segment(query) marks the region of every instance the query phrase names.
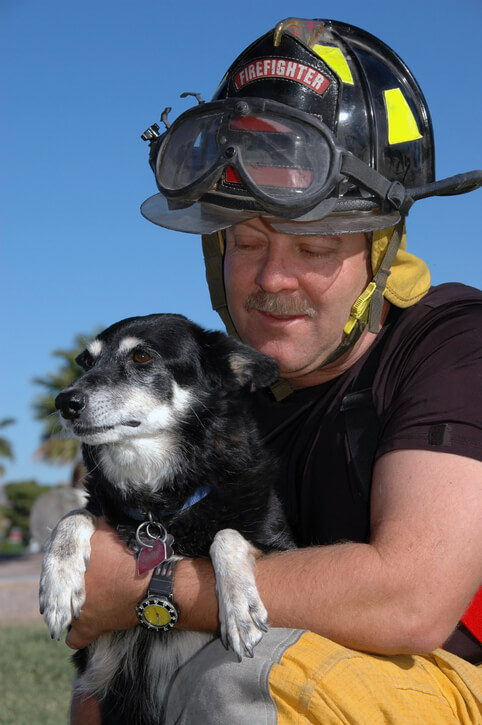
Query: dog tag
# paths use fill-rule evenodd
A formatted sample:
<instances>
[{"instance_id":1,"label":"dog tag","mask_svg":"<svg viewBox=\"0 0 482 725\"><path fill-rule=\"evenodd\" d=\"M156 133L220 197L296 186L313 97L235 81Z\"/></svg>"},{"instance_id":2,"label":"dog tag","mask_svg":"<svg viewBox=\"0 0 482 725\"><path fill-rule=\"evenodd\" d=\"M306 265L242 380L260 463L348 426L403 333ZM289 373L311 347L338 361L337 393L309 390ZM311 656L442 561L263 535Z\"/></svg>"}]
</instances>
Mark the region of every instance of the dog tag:
<instances>
[{"instance_id":1,"label":"dog tag","mask_svg":"<svg viewBox=\"0 0 482 725\"><path fill-rule=\"evenodd\" d=\"M174 541L174 537L166 531L165 527L158 522L154 521L152 515L149 513L149 521L142 522L138 527L136 533L136 539L138 547L136 552L137 566L137 574L141 575L159 566L163 561L172 557L174 553L173 547Z\"/></svg>"},{"instance_id":2,"label":"dog tag","mask_svg":"<svg viewBox=\"0 0 482 725\"><path fill-rule=\"evenodd\" d=\"M151 548L142 547L137 554L137 572L139 576L146 572L154 569L162 563L167 557L167 549L165 541L160 539L157 539Z\"/></svg>"},{"instance_id":3,"label":"dog tag","mask_svg":"<svg viewBox=\"0 0 482 725\"><path fill-rule=\"evenodd\" d=\"M166 550L166 559L167 559L171 558L174 554L173 543L174 545L174 538L171 534L167 533L164 542Z\"/></svg>"}]
</instances>

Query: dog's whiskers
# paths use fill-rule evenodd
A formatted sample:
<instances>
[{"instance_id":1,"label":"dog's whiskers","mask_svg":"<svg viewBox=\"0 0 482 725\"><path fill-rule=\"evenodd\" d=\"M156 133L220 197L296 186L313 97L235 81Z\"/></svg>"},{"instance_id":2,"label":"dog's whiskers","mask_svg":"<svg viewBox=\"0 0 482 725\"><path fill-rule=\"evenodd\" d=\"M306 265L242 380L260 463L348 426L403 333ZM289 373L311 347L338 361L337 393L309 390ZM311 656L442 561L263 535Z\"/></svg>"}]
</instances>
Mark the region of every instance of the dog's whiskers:
<instances>
[{"instance_id":1,"label":"dog's whiskers","mask_svg":"<svg viewBox=\"0 0 482 725\"><path fill-rule=\"evenodd\" d=\"M203 407L207 412L212 414L213 411L207 406L201 398L194 393L191 393L193 398L197 404ZM206 428L206 426L200 418L193 406L189 404L189 408L203 428Z\"/></svg>"},{"instance_id":2,"label":"dog's whiskers","mask_svg":"<svg viewBox=\"0 0 482 725\"><path fill-rule=\"evenodd\" d=\"M195 401L206 410L211 413L212 413L211 409L207 406L201 398L192 391L191 390L191 394Z\"/></svg>"},{"instance_id":3,"label":"dog's whiskers","mask_svg":"<svg viewBox=\"0 0 482 725\"><path fill-rule=\"evenodd\" d=\"M189 408L196 418L201 426L204 428L206 428L206 427L200 418L196 411L192 405L189 405Z\"/></svg>"},{"instance_id":4,"label":"dog's whiskers","mask_svg":"<svg viewBox=\"0 0 482 725\"><path fill-rule=\"evenodd\" d=\"M96 465L91 468L89 468L89 475L90 475L96 471L98 471L96 470L102 471L100 462L101 461L97 462L94 464Z\"/></svg>"}]
</instances>

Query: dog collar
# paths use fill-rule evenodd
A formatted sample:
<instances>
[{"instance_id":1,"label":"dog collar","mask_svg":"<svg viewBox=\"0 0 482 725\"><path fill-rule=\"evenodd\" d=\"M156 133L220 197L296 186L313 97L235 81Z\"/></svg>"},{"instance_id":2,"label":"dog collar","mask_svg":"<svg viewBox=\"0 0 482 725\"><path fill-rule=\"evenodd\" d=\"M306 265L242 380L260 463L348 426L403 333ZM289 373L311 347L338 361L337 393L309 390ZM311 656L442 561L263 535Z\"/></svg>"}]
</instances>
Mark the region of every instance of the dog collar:
<instances>
[{"instance_id":1,"label":"dog collar","mask_svg":"<svg viewBox=\"0 0 482 725\"><path fill-rule=\"evenodd\" d=\"M155 515L157 519L162 519L177 514L190 508L205 498L210 492L212 488L208 485L198 488L185 502L179 510L161 512ZM154 518L150 512L146 512L146 510L138 508L130 508L128 511L129 517L135 520L143 521L149 518Z\"/></svg>"}]
</instances>

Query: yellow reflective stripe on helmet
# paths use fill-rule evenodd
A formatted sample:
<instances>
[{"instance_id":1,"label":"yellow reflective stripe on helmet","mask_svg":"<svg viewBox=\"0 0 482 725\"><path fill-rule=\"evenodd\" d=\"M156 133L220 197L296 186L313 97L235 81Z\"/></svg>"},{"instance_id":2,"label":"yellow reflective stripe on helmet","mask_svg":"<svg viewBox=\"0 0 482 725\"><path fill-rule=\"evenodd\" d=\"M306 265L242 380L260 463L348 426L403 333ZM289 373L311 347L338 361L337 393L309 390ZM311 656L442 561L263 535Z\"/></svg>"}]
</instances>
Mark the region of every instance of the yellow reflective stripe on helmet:
<instances>
[{"instance_id":1,"label":"yellow reflective stripe on helmet","mask_svg":"<svg viewBox=\"0 0 482 725\"><path fill-rule=\"evenodd\" d=\"M327 63L343 82L350 85L354 85L354 81L348 64L342 52L338 47L326 46L315 44L312 49Z\"/></svg>"},{"instance_id":2,"label":"yellow reflective stripe on helmet","mask_svg":"<svg viewBox=\"0 0 482 725\"><path fill-rule=\"evenodd\" d=\"M387 114L388 128L388 143L392 145L422 138L415 118L400 88L395 88L384 91L384 95Z\"/></svg>"},{"instance_id":3,"label":"yellow reflective stripe on helmet","mask_svg":"<svg viewBox=\"0 0 482 725\"><path fill-rule=\"evenodd\" d=\"M350 316L344 328L344 333L349 335L358 321L364 319L365 323L368 316L369 308L372 296L377 286L375 282L372 281L361 294L354 303L351 310Z\"/></svg>"}]
</instances>

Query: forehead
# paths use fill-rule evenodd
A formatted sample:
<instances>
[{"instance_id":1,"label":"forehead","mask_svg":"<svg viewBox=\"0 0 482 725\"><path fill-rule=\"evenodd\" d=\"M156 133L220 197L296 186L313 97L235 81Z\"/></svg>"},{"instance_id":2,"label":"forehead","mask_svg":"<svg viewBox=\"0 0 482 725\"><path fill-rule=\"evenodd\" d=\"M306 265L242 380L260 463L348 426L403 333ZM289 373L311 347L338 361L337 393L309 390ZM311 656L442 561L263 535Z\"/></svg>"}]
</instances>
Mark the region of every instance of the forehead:
<instances>
[{"instance_id":1,"label":"forehead","mask_svg":"<svg viewBox=\"0 0 482 725\"><path fill-rule=\"evenodd\" d=\"M259 217L233 226L226 230L226 237L228 241L244 235L254 234L258 236L263 236L269 239L282 238L290 240L294 243L298 243L303 240L310 242L317 241L323 242L323 241L338 245L344 241L348 241L352 238L360 235L325 235L313 232L307 233L305 225L302 223L292 225L293 231L289 233L276 231L265 219Z\"/></svg>"}]
</instances>

